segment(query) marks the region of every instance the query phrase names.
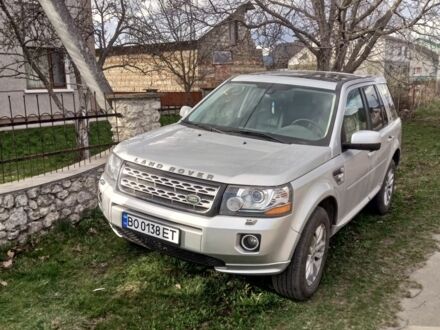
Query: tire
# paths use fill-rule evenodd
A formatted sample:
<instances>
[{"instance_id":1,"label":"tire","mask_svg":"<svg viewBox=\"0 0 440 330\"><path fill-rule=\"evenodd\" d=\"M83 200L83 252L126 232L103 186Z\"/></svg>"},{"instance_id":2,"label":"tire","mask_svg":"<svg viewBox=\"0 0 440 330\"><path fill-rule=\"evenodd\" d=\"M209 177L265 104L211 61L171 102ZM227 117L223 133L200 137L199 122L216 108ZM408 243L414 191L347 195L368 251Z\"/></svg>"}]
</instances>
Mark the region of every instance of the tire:
<instances>
[{"instance_id":1,"label":"tire","mask_svg":"<svg viewBox=\"0 0 440 330\"><path fill-rule=\"evenodd\" d=\"M318 289L322 276L329 249L330 227L330 220L326 211L321 207L317 207L311 216L302 233L291 262L284 272L272 276L272 283L275 291L282 296L300 301L308 300ZM310 265L309 258L314 258L315 254L309 257L309 253L316 236L319 235L318 228L322 230L325 236L321 241L323 244L322 248L318 249L316 256L321 255L321 261L317 270L307 281L306 277L306 266Z\"/></svg>"},{"instance_id":2,"label":"tire","mask_svg":"<svg viewBox=\"0 0 440 330\"><path fill-rule=\"evenodd\" d=\"M381 188L377 195L372 199L371 203L371 207L373 211L381 215L386 214L390 210L392 199L395 189L395 174L396 166L394 161L392 161L387 171Z\"/></svg>"}]
</instances>

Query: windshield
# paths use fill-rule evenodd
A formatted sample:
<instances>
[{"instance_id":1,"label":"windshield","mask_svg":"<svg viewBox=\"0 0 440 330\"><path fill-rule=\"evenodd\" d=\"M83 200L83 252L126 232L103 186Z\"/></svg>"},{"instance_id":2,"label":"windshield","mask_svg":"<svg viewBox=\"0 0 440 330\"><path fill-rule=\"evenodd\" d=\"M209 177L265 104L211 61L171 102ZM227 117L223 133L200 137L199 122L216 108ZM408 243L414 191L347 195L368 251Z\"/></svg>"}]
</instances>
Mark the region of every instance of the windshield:
<instances>
[{"instance_id":1,"label":"windshield","mask_svg":"<svg viewBox=\"0 0 440 330\"><path fill-rule=\"evenodd\" d=\"M197 125L205 128L210 127L213 131L222 132L254 134L259 137L268 137L279 142L294 143L321 144L327 137L330 131L335 99L335 92L291 85L266 83L230 82L225 84L213 93L191 113L183 123Z\"/></svg>"}]
</instances>

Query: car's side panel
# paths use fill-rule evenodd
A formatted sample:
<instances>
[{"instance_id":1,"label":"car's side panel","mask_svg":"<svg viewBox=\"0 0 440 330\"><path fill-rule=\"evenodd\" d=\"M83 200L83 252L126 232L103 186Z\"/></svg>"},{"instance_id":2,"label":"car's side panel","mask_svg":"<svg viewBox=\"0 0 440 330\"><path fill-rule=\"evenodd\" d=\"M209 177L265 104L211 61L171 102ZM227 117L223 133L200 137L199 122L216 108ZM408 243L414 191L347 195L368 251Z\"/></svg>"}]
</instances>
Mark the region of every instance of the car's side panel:
<instances>
[{"instance_id":1,"label":"car's side panel","mask_svg":"<svg viewBox=\"0 0 440 330\"><path fill-rule=\"evenodd\" d=\"M332 159L321 166L298 179L293 182L292 183L294 193L293 204L293 215L291 227L294 231L301 233L310 216L321 201L330 196L335 198L339 205L340 200L339 191L335 187L336 183L333 174L333 172L342 166L343 162L342 158L339 157Z\"/></svg>"},{"instance_id":2,"label":"car's side panel","mask_svg":"<svg viewBox=\"0 0 440 330\"><path fill-rule=\"evenodd\" d=\"M348 87L342 88L341 93L339 110L335 124L333 143L334 152L340 160L343 165L341 167L343 171L343 181L336 188L341 196L338 207L339 211L339 217L338 222L352 212L358 205L364 201L365 197L370 193L372 164L371 153L367 151L359 150L342 150L341 144L342 138L342 128L344 120L345 110L348 96L350 92L366 85L366 83L362 84L358 84Z\"/></svg>"},{"instance_id":3,"label":"car's side panel","mask_svg":"<svg viewBox=\"0 0 440 330\"><path fill-rule=\"evenodd\" d=\"M393 137L388 143L383 150L384 151L379 158L379 153L370 153L364 150L364 158L361 151L343 151L341 144L341 132L345 109L345 103L349 92L355 88L367 86L373 83L369 81L359 83L343 85L340 92L340 102L330 145L335 159L341 158L345 168L345 183L336 187L338 199L338 220L333 229L333 234L341 228L353 218L377 193L380 189L388 165L389 165L396 150L400 149L401 137L401 122L399 118L392 120L387 127L385 127L381 133L386 141L390 135ZM356 181L363 182L368 189L361 193L356 194L353 188ZM385 84L384 79L378 79L377 83ZM352 169L350 162L356 164ZM372 165L376 162L376 166ZM369 170L365 171L367 167Z\"/></svg>"},{"instance_id":4,"label":"car's side panel","mask_svg":"<svg viewBox=\"0 0 440 330\"><path fill-rule=\"evenodd\" d=\"M336 233L349 222L370 202L379 191L380 190L380 186L377 187L371 191L369 195L365 196L363 200L347 213L344 217L340 218L338 223L332 228L332 236Z\"/></svg>"},{"instance_id":5,"label":"car's side panel","mask_svg":"<svg viewBox=\"0 0 440 330\"><path fill-rule=\"evenodd\" d=\"M344 180L337 188L341 197L339 204L339 208L340 218L344 218L353 209L363 201L366 195L370 192L371 168L371 159L369 151L353 150L346 150L339 156L343 164L344 172Z\"/></svg>"},{"instance_id":6,"label":"car's side panel","mask_svg":"<svg viewBox=\"0 0 440 330\"><path fill-rule=\"evenodd\" d=\"M371 189L375 189L381 186L385 177L386 172L391 162L395 152L400 149L401 137L401 123L400 118L392 122L386 127L381 131L382 141L382 148L378 151L382 151L382 154L378 154L374 155L374 169L373 180L371 185Z\"/></svg>"},{"instance_id":7,"label":"car's side panel","mask_svg":"<svg viewBox=\"0 0 440 330\"><path fill-rule=\"evenodd\" d=\"M381 148L376 151L371 153L372 167L371 183L370 190L373 190L376 186L381 185L389 164L390 155L392 155L392 148L393 140L395 137L392 132L392 125L390 124L385 127L379 131L381 138Z\"/></svg>"}]
</instances>

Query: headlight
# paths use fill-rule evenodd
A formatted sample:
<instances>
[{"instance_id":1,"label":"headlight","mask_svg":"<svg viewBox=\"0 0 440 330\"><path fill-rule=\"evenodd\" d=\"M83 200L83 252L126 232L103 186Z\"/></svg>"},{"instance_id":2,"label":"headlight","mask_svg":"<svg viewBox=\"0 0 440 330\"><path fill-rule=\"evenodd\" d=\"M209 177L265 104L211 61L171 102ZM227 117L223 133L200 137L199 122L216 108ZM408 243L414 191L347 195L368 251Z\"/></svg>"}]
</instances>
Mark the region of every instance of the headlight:
<instances>
[{"instance_id":1,"label":"headlight","mask_svg":"<svg viewBox=\"0 0 440 330\"><path fill-rule=\"evenodd\" d=\"M292 193L290 185L286 185L279 187L250 187L228 186L223 196L223 198L220 213L226 215L260 216L275 217L287 214L292 211Z\"/></svg>"},{"instance_id":2,"label":"headlight","mask_svg":"<svg viewBox=\"0 0 440 330\"><path fill-rule=\"evenodd\" d=\"M106 178L109 182L114 184L117 180L118 174L120 169L122 165L122 160L118 157L112 152L109 157L106 164L104 174Z\"/></svg>"}]
</instances>

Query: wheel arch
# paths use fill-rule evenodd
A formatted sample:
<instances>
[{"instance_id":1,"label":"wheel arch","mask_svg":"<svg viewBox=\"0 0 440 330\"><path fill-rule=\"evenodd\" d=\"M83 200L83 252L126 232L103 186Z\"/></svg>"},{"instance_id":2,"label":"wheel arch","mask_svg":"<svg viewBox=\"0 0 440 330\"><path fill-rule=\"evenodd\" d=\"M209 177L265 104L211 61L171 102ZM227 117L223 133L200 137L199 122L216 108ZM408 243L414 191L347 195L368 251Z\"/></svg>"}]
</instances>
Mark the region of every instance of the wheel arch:
<instances>
[{"instance_id":1,"label":"wheel arch","mask_svg":"<svg viewBox=\"0 0 440 330\"><path fill-rule=\"evenodd\" d=\"M296 212L292 225L292 229L301 234L313 213L317 207L321 207L325 209L329 215L331 221L331 225L333 225L337 222L338 212L337 192L333 188L329 182L324 182L310 189L305 196L303 196L299 202L301 206ZM296 202L294 200L294 208Z\"/></svg>"},{"instance_id":2,"label":"wheel arch","mask_svg":"<svg viewBox=\"0 0 440 330\"><path fill-rule=\"evenodd\" d=\"M330 219L330 221L332 226L336 224L337 222L338 210L338 206L337 201L335 197L331 195L330 195L321 200L317 206L318 207L322 207L327 213Z\"/></svg>"},{"instance_id":3,"label":"wheel arch","mask_svg":"<svg viewBox=\"0 0 440 330\"><path fill-rule=\"evenodd\" d=\"M314 204L310 208L307 213L302 213L301 217L304 216L304 220L302 223L301 227L296 230L299 235L292 248L290 252L290 260L292 260L293 256L305 227L306 226L315 210L319 207L322 207L329 215L331 228L329 229L332 233L332 227L337 223L338 211L338 207L337 198L334 190L326 190L321 192L320 197L316 199Z\"/></svg>"},{"instance_id":4,"label":"wheel arch","mask_svg":"<svg viewBox=\"0 0 440 330\"><path fill-rule=\"evenodd\" d=\"M395 163L396 167L399 166L400 162L401 153L400 148L397 148L394 153L392 158Z\"/></svg>"}]
</instances>

